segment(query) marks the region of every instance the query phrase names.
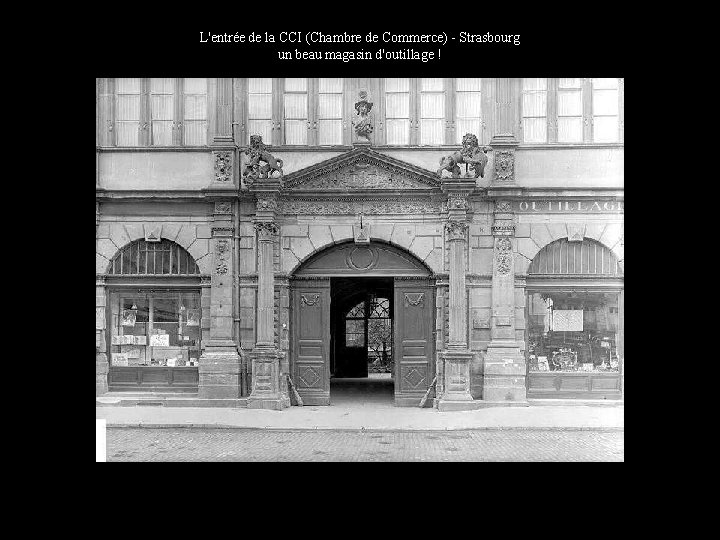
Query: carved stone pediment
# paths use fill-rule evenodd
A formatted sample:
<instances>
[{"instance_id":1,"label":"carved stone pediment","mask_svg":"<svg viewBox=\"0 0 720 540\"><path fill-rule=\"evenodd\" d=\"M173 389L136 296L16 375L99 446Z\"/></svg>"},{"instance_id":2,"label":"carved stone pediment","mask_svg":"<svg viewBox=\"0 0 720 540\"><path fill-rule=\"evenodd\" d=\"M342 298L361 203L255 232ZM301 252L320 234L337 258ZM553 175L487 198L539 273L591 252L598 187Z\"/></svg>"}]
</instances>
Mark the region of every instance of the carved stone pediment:
<instances>
[{"instance_id":1,"label":"carved stone pediment","mask_svg":"<svg viewBox=\"0 0 720 540\"><path fill-rule=\"evenodd\" d=\"M370 191L375 192L379 190L396 191L418 190L425 191L432 190L440 186L439 180L433 176L431 172L382 154L368 148L359 148L337 157L296 172L286 177L283 183L282 191L324 191L345 192Z\"/></svg>"}]
</instances>

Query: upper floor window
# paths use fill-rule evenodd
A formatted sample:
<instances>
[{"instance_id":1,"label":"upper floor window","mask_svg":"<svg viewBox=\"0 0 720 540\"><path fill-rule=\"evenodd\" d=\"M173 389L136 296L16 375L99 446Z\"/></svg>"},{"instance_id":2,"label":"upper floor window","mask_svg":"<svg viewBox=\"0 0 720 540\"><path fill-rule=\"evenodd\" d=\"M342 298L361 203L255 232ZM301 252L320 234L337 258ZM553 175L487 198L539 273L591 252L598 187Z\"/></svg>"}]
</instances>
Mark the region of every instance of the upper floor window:
<instances>
[{"instance_id":1,"label":"upper floor window","mask_svg":"<svg viewBox=\"0 0 720 540\"><path fill-rule=\"evenodd\" d=\"M419 143L422 145L440 145L444 143L445 94L444 81L442 78L420 78L420 110L419 115L420 139Z\"/></svg>"},{"instance_id":2,"label":"upper floor window","mask_svg":"<svg viewBox=\"0 0 720 540\"><path fill-rule=\"evenodd\" d=\"M207 79L203 78L185 78L183 81L183 123L184 145L199 146L207 144L207 128L208 124L207 120L208 116L207 111Z\"/></svg>"},{"instance_id":3,"label":"upper floor window","mask_svg":"<svg viewBox=\"0 0 720 540\"><path fill-rule=\"evenodd\" d=\"M410 143L410 127L411 123L410 110L410 79L404 78L389 78L385 80L385 108L386 142L390 145L406 145Z\"/></svg>"},{"instance_id":4,"label":"upper floor window","mask_svg":"<svg viewBox=\"0 0 720 540\"><path fill-rule=\"evenodd\" d=\"M478 136L478 139L482 141L482 79L478 78L456 78L455 83L455 144L461 144L463 137L466 133L472 133Z\"/></svg>"},{"instance_id":5,"label":"upper floor window","mask_svg":"<svg viewBox=\"0 0 720 540\"><path fill-rule=\"evenodd\" d=\"M521 126L522 130L522 141L530 143L543 143L547 142L547 78L524 78L522 81L522 122Z\"/></svg>"},{"instance_id":6,"label":"upper floor window","mask_svg":"<svg viewBox=\"0 0 720 540\"><path fill-rule=\"evenodd\" d=\"M169 146L176 145L203 146L207 144L208 119L208 80L204 78L117 78L98 80L98 144L108 146L132 147L143 146Z\"/></svg>"},{"instance_id":7,"label":"upper floor window","mask_svg":"<svg viewBox=\"0 0 720 540\"><path fill-rule=\"evenodd\" d=\"M520 126L523 143L591 143L618 142L622 141L622 81L617 78L596 78L590 79L570 78L544 79L526 78L521 82L520 117Z\"/></svg>"},{"instance_id":8,"label":"upper floor window","mask_svg":"<svg viewBox=\"0 0 720 540\"><path fill-rule=\"evenodd\" d=\"M271 144L273 123L272 104L272 96L273 86L271 78L249 78L247 100L248 116L247 143L251 134L258 134L262 136L263 140L266 144Z\"/></svg>"},{"instance_id":9,"label":"upper floor window","mask_svg":"<svg viewBox=\"0 0 720 540\"><path fill-rule=\"evenodd\" d=\"M116 81L116 104L115 109L116 113L115 126L116 144L119 146L140 146L141 118L142 79L138 78L118 78Z\"/></svg>"},{"instance_id":10,"label":"upper floor window","mask_svg":"<svg viewBox=\"0 0 720 540\"><path fill-rule=\"evenodd\" d=\"M557 109L558 142L583 142L583 84L582 79L576 78L560 78L558 84L557 98L558 102Z\"/></svg>"},{"instance_id":11,"label":"upper floor window","mask_svg":"<svg viewBox=\"0 0 720 540\"><path fill-rule=\"evenodd\" d=\"M322 146L327 145L337 145L342 144L343 134L343 90L344 86L342 78L320 78L318 86L318 107L317 120L318 144Z\"/></svg>"},{"instance_id":12,"label":"upper floor window","mask_svg":"<svg viewBox=\"0 0 720 540\"><path fill-rule=\"evenodd\" d=\"M593 141L598 142L617 142L619 138L619 82L617 78L594 78L592 81L592 125Z\"/></svg>"},{"instance_id":13,"label":"upper floor window","mask_svg":"<svg viewBox=\"0 0 720 540\"><path fill-rule=\"evenodd\" d=\"M308 80L305 78L286 78L285 81L283 108L284 114L284 144L289 145L306 145L308 141Z\"/></svg>"},{"instance_id":14,"label":"upper floor window","mask_svg":"<svg viewBox=\"0 0 720 540\"><path fill-rule=\"evenodd\" d=\"M150 78L151 130L151 145L169 146L173 144L173 132L175 125L175 97L174 79L168 78Z\"/></svg>"}]
</instances>

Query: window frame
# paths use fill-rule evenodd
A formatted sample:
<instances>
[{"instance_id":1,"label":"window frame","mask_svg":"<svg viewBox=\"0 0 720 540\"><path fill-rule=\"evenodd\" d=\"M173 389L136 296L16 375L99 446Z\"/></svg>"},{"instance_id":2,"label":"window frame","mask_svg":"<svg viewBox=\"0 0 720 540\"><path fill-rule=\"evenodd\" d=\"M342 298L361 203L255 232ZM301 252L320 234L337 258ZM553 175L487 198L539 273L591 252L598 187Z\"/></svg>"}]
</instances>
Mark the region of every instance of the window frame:
<instances>
[{"instance_id":1,"label":"window frame","mask_svg":"<svg viewBox=\"0 0 720 540\"><path fill-rule=\"evenodd\" d=\"M379 78L379 86L380 117L377 123L379 129L375 144L391 148L409 148L428 149L442 147L459 147L461 143L456 142L457 119L456 115L457 107L457 78L443 78L444 110L444 115L442 119L444 126L444 134L443 141L439 144L421 145L421 111L422 85L421 78L410 78L409 92L410 96L410 132L407 144L388 144L387 141L386 78ZM475 134L478 138L481 145L489 144L489 133L493 125L492 121L493 111L491 100L494 95L494 78L480 78L480 97L481 103L480 120L480 132Z\"/></svg>"},{"instance_id":2,"label":"window frame","mask_svg":"<svg viewBox=\"0 0 720 540\"><path fill-rule=\"evenodd\" d=\"M173 78L173 94L172 145L152 145L152 109L151 78L141 78L140 109L138 144L131 146L117 144L117 78L112 78L98 79L97 89L98 109L98 134L97 138L98 146L106 148L134 149L141 148L172 148L181 147L191 149L204 149L210 146L213 112L212 79L206 77L206 128L205 145L186 145L184 141L184 117L185 113L184 98L184 78Z\"/></svg>"},{"instance_id":3,"label":"window frame","mask_svg":"<svg viewBox=\"0 0 720 540\"><path fill-rule=\"evenodd\" d=\"M345 148L352 143L350 124L351 114L353 108L352 99L353 88L352 79L348 78L342 78L343 89L341 94L342 98L342 138L340 142L328 145L319 145L318 120L319 120L320 78L307 77L307 101L307 143L301 145L285 143L285 118L284 114L285 78L272 78L272 89L271 136L269 141L263 140L264 144L285 149L299 150ZM242 119L236 142L242 146L248 146L250 134L249 125L249 85L248 78L242 78L238 86L239 94L236 98L240 103L238 107L238 116Z\"/></svg>"},{"instance_id":4,"label":"window frame","mask_svg":"<svg viewBox=\"0 0 720 540\"><path fill-rule=\"evenodd\" d=\"M546 122L547 128L547 139L546 143L538 142L525 142L523 128L523 102L522 93L523 79L519 78L517 87L518 132L521 146L545 146L549 145L564 146L584 145L591 146L624 145L624 78L618 78L618 86L617 90L618 98L618 136L616 141L594 141L593 85L593 78L581 78L582 104L582 140L575 142L558 142L558 110L559 78L547 78Z\"/></svg>"}]
</instances>

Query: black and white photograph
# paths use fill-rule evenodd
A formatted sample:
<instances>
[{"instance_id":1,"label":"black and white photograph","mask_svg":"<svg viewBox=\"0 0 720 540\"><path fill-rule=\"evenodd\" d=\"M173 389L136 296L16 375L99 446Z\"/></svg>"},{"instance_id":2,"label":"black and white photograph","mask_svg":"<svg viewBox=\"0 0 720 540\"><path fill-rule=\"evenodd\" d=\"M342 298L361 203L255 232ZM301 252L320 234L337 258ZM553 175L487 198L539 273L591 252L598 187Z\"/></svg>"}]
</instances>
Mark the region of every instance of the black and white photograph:
<instances>
[{"instance_id":1,"label":"black and white photograph","mask_svg":"<svg viewBox=\"0 0 720 540\"><path fill-rule=\"evenodd\" d=\"M483 65L441 77L374 76L369 62L350 76L308 76L296 65L290 75L253 77L252 65L237 69L237 77L168 77L96 77L96 412L98 461L349 462L624 462L624 78L593 77L592 66L566 71L570 77L508 77L483 75ZM439 49L427 41L388 40L388 47ZM422 59L416 61L413 74L426 75Z\"/></svg>"}]
</instances>

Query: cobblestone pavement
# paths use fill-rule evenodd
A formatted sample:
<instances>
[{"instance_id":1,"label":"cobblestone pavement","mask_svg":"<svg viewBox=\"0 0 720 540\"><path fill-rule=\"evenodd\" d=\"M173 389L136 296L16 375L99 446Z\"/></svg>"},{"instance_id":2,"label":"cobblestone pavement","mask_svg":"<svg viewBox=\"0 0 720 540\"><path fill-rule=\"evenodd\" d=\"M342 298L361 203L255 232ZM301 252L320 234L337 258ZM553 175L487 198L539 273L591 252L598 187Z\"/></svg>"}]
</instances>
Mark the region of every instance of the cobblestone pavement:
<instances>
[{"instance_id":1,"label":"cobblestone pavement","mask_svg":"<svg viewBox=\"0 0 720 540\"><path fill-rule=\"evenodd\" d=\"M546 430L421 432L325 431L280 431L233 429L193 429L107 428L107 461L236 461L249 462L262 461L283 462L292 461L359 462L502 461L624 461L624 433L617 431L568 431Z\"/></svg>"}]
</instances>

